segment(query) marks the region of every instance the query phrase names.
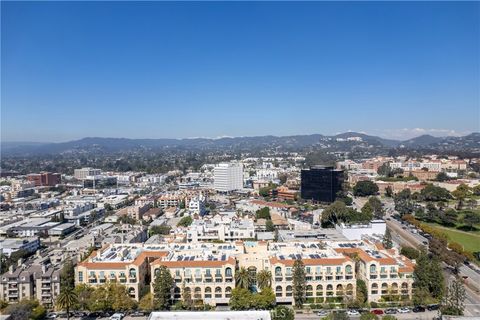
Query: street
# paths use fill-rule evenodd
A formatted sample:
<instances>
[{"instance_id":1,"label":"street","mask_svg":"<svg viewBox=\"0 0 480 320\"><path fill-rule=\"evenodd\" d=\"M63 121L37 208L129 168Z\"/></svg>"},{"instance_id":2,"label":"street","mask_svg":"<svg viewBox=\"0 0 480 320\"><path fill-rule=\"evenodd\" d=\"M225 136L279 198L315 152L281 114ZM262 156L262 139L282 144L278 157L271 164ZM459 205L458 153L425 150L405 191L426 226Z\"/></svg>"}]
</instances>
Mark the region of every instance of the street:
<instances>
[{"instance_id":1,"label":"street","mask_svg":"<svg viewBox=\"0 0 480 320\"><path fill-rule=\"evenodd\" d=\"M465 315L470 316L480 316L480 293L479 289L480 281L480 275L466 266L462 266L460 269L460 275L465 278L466 299L465 302ZM387 225L391 232L393 240L401 245L405 245L417 248L424 246L423 242L425 238L417 234L411 233L408 228L403 230L403 225L391 217L390 220L387 220ZM449 270L444 263L444 271L446 279L450 279L452 276L450 269Z\"/></svg>"}]
</instances>

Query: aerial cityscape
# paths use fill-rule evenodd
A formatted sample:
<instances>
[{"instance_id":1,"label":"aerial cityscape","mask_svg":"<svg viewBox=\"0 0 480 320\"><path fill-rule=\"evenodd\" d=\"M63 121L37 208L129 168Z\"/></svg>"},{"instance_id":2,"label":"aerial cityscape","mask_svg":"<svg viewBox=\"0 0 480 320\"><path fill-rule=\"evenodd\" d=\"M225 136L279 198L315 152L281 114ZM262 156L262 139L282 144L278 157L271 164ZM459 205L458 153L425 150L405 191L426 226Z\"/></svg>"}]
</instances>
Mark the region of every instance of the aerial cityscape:
<instances>
[{"instance_id":1,"label":"aerial cityscape","mask_svg":"<svg viewBox=\"0 0 480 320\"><path fill-rule=\"evenodd\" d=\"M325 320L480 319L480 2L290 2L34 1L2 1L1 10L0 293L0 320L74 319L79 320L202 320Z\"/></svg>"}]
</instances>

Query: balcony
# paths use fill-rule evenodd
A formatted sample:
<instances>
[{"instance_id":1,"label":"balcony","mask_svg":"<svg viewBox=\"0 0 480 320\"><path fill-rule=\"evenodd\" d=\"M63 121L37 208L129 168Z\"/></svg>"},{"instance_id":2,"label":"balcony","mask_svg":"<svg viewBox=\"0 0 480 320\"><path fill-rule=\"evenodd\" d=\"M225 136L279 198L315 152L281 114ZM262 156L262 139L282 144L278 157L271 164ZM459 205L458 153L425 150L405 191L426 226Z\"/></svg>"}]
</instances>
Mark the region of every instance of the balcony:
<instances>
[{"instance_id":1,"label":"balcony","mask_svg":"<svg viewBox=\"0 0 480 320\"><path fill-rule=\"evenodd\" d=\"M283 277L279 276L275 276L275 281L278 282L282 282L283 281Z\"/></svg>"}]
</instances>

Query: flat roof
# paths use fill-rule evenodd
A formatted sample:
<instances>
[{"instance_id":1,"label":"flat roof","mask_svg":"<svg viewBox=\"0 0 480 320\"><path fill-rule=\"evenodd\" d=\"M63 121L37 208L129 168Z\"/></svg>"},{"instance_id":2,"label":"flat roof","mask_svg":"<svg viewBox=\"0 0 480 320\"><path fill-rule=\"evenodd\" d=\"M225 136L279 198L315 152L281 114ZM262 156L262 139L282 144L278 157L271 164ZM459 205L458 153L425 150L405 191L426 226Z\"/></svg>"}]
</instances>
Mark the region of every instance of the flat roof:
<instances>
[{"instance_id":1,"label":"flat roof","mask_svg":"<svg viewBox=\"0 0 480 320\"><path fill-rule=\"evenodd\" d=\"M189 320L202 320L206 319L213 320L270 320L271 316L269 311L213 311L201 312L179 311L172 312L152 312L147 320L170 320L174 319Z\"/></svg>"}]
</instances>

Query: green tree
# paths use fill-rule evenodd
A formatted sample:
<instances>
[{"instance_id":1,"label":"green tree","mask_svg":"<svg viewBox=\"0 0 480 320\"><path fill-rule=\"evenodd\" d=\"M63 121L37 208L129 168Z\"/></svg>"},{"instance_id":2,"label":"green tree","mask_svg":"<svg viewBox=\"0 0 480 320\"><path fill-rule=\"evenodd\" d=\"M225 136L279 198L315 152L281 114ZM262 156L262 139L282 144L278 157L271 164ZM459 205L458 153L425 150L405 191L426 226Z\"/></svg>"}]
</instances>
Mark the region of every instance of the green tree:
<instances>
[{"instance_id":1,"label":"green tree","mask_svg":"<svg viewBox=\"0 0 480 320\"><path fill-rule=\"evenodd\" d=\"M294 320L294 311L290 308L286 306L278 306L273 310L271 312L271 316L272 320Z\"/></svg>"},{"instance_id":2,"label":"green tree","mask_svg":"<svg viewBox=\"0 0 480 320\"><path fill-rule=\"evenodd\" d=\"M439 261L437 257L429 257L426 252L421 251L420 255L416 261L416 265L414 271L414 275L415 283L417 291L423 293L424 291L428 293L433 299L439 300L443 297L444 289L444 284L445 282L442 269ZM421 297L422 299L425 297Z\"/></svg>"},{"instance_id":3,"label":"green tree","mask_svg":"<svg viewBox=\"0 0 480 320\"><path fill-rule=\"evenodd\" d=\"M170 273L170 272L166 266L161 266L157 272L155 278L153 286L154 296L154 305L155 309L160 310L168 310L170 306L171 294L172 290L174 286L174 281Z\"/></svg>"},{"instance_id":4,"label":"green tree","mask_svg":"<svg viewBox=\"0 0 480 320\"><path fill-rule=\"evenodd\" d=\"M437 181L442 182L447 181L451 179L445 172L441 172L437 174L436 179Z\"/></svg>"},{"instance_id":5,"label":"green tree","mask_svg":"<svg viewBox=\"0 0 480 320\"><path fill-rule=\"evenodd\" d=\"M66 286L61 289L60 293L57 298L56 303L58 307L62 310L65 310L67 314L67 319L70 319L70 310L78 303L77 296L73 288L68 286Z\"/></svg>"},{"instance_id":6,"label":"green tree","mask_svg":"<svg viewBox=\"0 0 480 320\"><path fill-rule=\"evenodd\" d=\"M269 287L264 287L261 292L252 296L253 305L255 306L255 309L265 310L269 310L275 307L276 302L276 298L274 293L272 289Z\"/></svg>"},{"instance_id":7,"label":"green tree","mask_svg":"<svg viewBox=\"0 0 480 320\"><path fill-rule=\"evenodd\" d=\"M268 288L271 287L272 283L272 273L268 270L262 270L258 272L257 277L257 282L258 286L262 291L264 288Z\"/></svg>"},{"instance_id":8,"label":"green tree","mask_svg":"<svg viewBox=\"0 0 480 320\"><path fill-rule=\"evenodd\" d=\"M248 289L240 287L237 287L232 290L232 293L229 301L229 305L232 311L233 310L247 310L251 309L253 300L253 295Z\"/></svg>"},{"instance_id":9,"label":"green tree","mask_svg":"<svg viewBox=\"0 0 480 320\"><path fill-rule=\"evenodd\" d=\"M305 301L306 297L305 289L306 287L306 275L304 263L301 259L296 259L293 265L292 271L293 277L293 297L295 305L301 307Z\"/></svg>"},{"instance_id":10,"label":"green tree","mask_svg":"<svg viewBox=\"0 0 480 320\"><path fill-rule=\"evenodd\" d=\"M138 304L138 308L143 311L148 312L154 311L153 296L150 292L146 294L140 299L140 300Z\"/></svg>"},{"instance_id":11,"label":"green tree","mask_svg":"<svg viewBox=\"0 0 480 320\"><path fill-rule=\"evenodd\" d=\"M411 247L402 247L400 253L410 259L418 259L419 256L421 252L416 249Z\"/></svg>"},{"instance_id":12,"label":"green tree","mask_svg":"<svg viewBox=\"0 0 480 320\"><path fill-rule=\"evenodd\" d=\"M441 308L442 314L447 315L459 316L463 315L465 306L466 293L465 288L463 282L461 278L457 276L450 284L447 289L445 296L443 300Z\"/></svg>"},{"instance_id":13,"label":"green tree","mask_svg":"<svg viewBox=\"0 0 480 320\"><path fill-rule=\"evenodd\" d=\"M365 281L361 279L357 279L356 282L356 298L359 304L362 305L367 302L368 294L368 290Z\"/></svg>"},{"instance_id":14,"label":"green tree","mask_svg":"<svg viewBox=\"0 0 480 320\"><path fill-rule=\"evenodd\" d=\"M450 192L446 189L441 187L435 186L432 184L428 184L425 188L421 190L420 194L422 198L426 201L447 201L452 198Z\"/></svg>"},{"instance_id":15,"label":"green tree","mask_svg":"<svg viewBox=\"0 0 480 320\"><path fill-rule=\"evenodd\" d=\"M241 267L235 274L236 287L243 288L248 290L250 288L252 281L251 276L247 269L245 267Z\"/></svg>"},{"instance_id":16,"label":"green tree","mask_svg":"<svg viewBox=\"0 0 480 320\"><path fill-rule=\"evenodd\" d=\"M61 272L60 277L60 288L64 288L68 287L73 289L75 285L74 282L75 275L74 266L71 260L67 260L64 265Z\"/></svg>"},{"instance_id":17,"label":"green tree","mask_svg":"<svg viewBox=\"0 0 480 320\"><path fill-rule=\"evenodd\" d=\"M368 196L375 195L378 191L379 190L377 185L374 182L366 180L368 181L361 181L357 182L353 189L353 192L355 196Z\"/></svg>"},{"instance_id":18,"label":"green tree","mask_svg":"<svg viewBox=\"0 0 480 320\"><path fill-rule=\"evenodd\" d=\"M74 289L74 291L77 297L77 303L74 308L76 310L90 310L90 308L92 293L94 292L94 288L85 284L78 284Z\"/></svg>"},{"instance_id":19,"label":"green tree","mask_svg":"<svg viewBox=\"0 0 480 320\"><path fill-rule=\"evenodd\" d=\"M480 214L471 211L467 211L464 216L463 218L463 222L467 225L469 226L470 230L473 230L473 226L476 224L480 224Z\"/></svg>"},{"instance_id":20,"label":"green tree","mask_svg":"<svg viewBox=\"0 0 480 320\"><path fill-rule=\"evenodd\" d=\"M166 235L170 234L171 228L170 226L166 225L156 225L149 228L149 235L152 236L157 234L162 235Z\"/></svg>"},{"instance_id":21,"label":"green tree","mask_svg":"<svg viewBox=\"0 0 480 320\"><path fill-rule=\"evenodd\" d=\"M385 195L388 197L393 197L394 193L393 194L393 190L391 186L387 186L385 190Z\"/></svg>"},{"instance_id":22,"label":"green tree","mask_svg":"<svg viewBox=\"0 0 480 320\"><path fill-rule=\"evenodd\" d=\"M269 220L271 219L270 210L267 206L256 211L256 219L264 219Z\"/></svg>"},{"instance_id":23,"label":"green tree","mask_svg":"<svg viewBox=\"0 0 480 320\"><path fill-rule=\"evenodd\" d=\"M372 209L372 213L376 219L383 219L385 212L383 208L383 206L380 200L376 197L370 197L368 201Z\"/></svg>"},{"instance_id":24,"label":"green tree","mask_svg":"<svg viewBox=\"0 0 480 320\"><path fill-rule=\"evenodd\" d=\"M193 218L190 216L186 216L182 218L177 224L177 226L187 227L191 225L193 222Z\"/></svg>"},{"instance_id":25,"label":"green tree","mask_svg":"<svg viewBox=\"0 0 480 320\"><path fill-rule=\"evenodd\" d=\"M272 221L273 220L267 220L265 225L266 227L266 231L269 232L273 232L275 231L275 227Z\"/></svg>"},{"instance_id":26,"label":"green tree","mask_svg":"<svg viewBox=\"0 0 480 320\"><path fill-rule=\"evenodd\" d=\"M389 228L387 228L382 242L383 246L387 249L391 249L393 247L393 243L391 233Z\"/></svg>"}]
</instances>

